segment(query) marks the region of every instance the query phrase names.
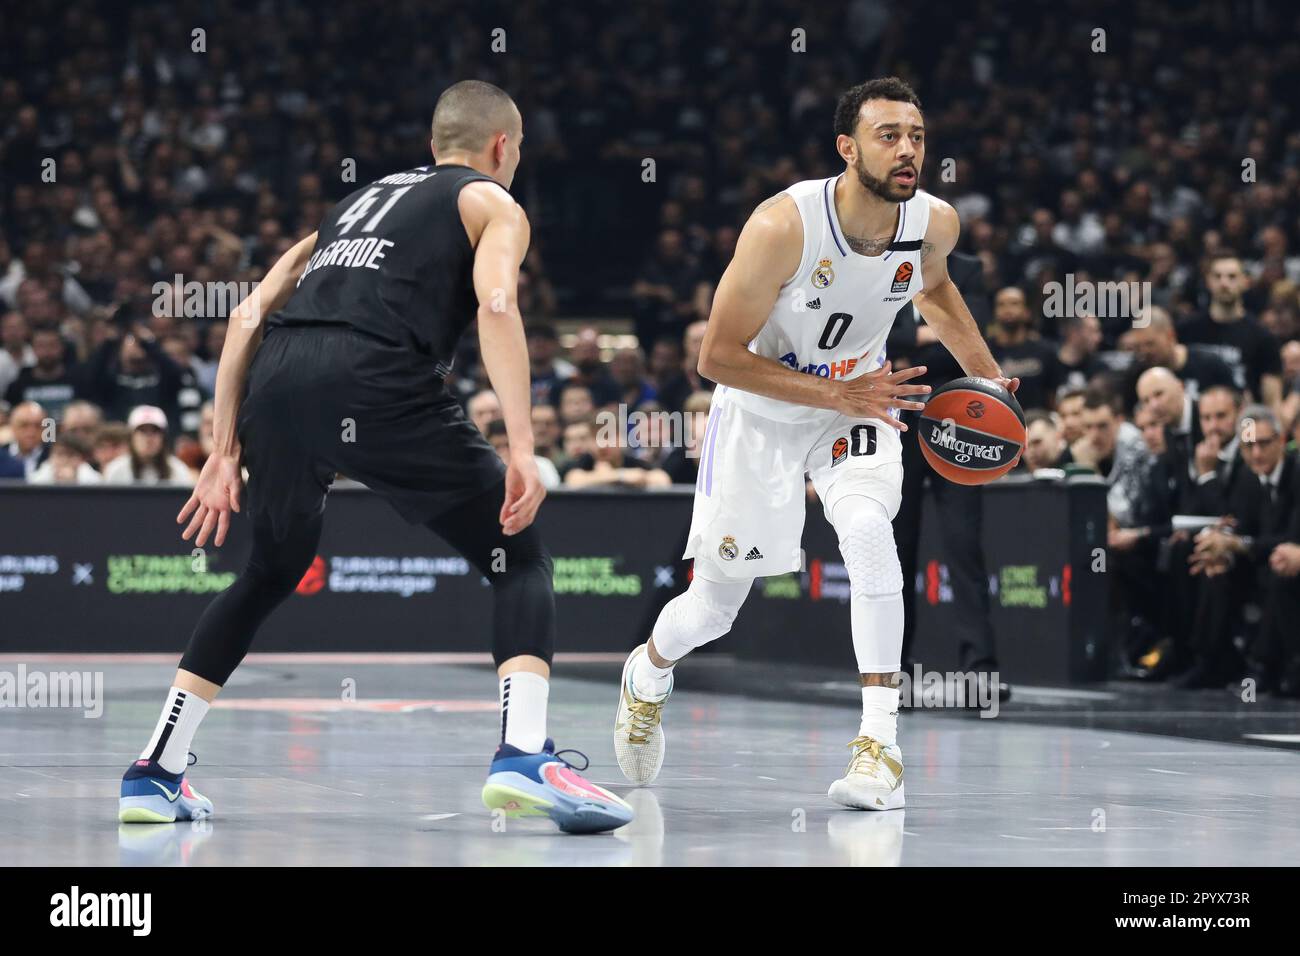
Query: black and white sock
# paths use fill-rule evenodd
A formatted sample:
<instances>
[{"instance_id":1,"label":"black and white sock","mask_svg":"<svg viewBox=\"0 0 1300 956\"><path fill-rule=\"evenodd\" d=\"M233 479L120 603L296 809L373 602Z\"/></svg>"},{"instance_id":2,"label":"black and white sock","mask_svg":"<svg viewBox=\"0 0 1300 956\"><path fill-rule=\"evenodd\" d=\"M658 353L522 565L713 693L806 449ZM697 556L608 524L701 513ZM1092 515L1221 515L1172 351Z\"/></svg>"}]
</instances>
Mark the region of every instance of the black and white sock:
<instances>
[{"instance_id":1,"label":"black and white sock","mask_svg":"<svg viewBox=\"0 0 1300 956\"><path fill-rule=\"evenodd\" d=\"M540 753L546 739L546 714L549 689L549 681L541 675L524 671L517 671L500 678L499 689L501 720L501 742L515 747L527 753Z\"/></svg>"},{"instance_id":2,"label":"black and white sock","mask_svg":"<svg viewBox=\"0 0 1300 956\"><path fill-rule=\"evenodd\" d=\"M153 759L168 773L176 774L181 773L187 768L189 750L196 730L209 709L209 703L191 691L185 691L173 686L170 690L156 729L148 745L140 755L140 759Z\"/></svg>"}]
</instances>

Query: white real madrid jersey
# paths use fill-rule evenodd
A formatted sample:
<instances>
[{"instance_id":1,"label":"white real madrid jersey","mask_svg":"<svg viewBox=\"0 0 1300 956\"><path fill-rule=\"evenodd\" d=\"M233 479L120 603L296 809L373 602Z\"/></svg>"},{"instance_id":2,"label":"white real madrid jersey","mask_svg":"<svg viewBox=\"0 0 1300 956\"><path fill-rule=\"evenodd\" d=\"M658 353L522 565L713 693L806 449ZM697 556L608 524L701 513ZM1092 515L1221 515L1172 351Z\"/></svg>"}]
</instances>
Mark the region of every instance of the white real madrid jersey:
<instances>
[{"instance_id":1,"label":"white real madrid jersey","mask_svg":"<svg viewBox=\"0 0 1300 956\"><path fill-rule=\"evenodd\" d=\"M886 362L885 342L899 308L922 290L921 247L930 216L930 196L921 189L901 205L894 240L880 256L866 257L850 249L839 224L834 202L835 178L799 182L784 192L792 197L802 218L804 241L801 262L795 275L782 287L768 320L749 346L750 352L779 361L799 371L827 378L850 379L882 366ZM790 422L812 421L831 412L729 388L724 391L727 399L748 410L775 420Z\"/></svg>"}]
</instances>

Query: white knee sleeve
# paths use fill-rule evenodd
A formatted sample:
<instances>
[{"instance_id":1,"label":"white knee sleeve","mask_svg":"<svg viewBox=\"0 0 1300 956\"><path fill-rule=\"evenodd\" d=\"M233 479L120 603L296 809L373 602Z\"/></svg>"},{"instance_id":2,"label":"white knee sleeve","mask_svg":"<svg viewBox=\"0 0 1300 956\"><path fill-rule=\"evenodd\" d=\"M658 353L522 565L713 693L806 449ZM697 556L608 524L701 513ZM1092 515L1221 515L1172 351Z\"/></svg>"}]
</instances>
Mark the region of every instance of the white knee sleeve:
<instances>
[{"instance_id":1,"label":"white knee sleeve","mask_svg":"<svg viewBox=\"0 0 1300 956\"><path fill-rule=\"evenodd\" d=\"M850 581L852 635L860 673L886 673L896 671L900 668L903 630L902 573L888 513L883 504L866 496L850 495L836 502L833 520Z\"/></svg>"},{"instance_id":2,"label":"white knee sleeve","mask_svg":"<svg viewBox=\"0 0 1300 956\"><path fill-rule=\"evenodd\" d=\"M659 655L671 661L679 660L691 651L728 633L752 585L752 579L738 581L733 579L709 580L700 575L700 562L697 561L695 574L686 592L673 599L661 611L653 631L654 646Z\"/></svg>"}]
</instances>

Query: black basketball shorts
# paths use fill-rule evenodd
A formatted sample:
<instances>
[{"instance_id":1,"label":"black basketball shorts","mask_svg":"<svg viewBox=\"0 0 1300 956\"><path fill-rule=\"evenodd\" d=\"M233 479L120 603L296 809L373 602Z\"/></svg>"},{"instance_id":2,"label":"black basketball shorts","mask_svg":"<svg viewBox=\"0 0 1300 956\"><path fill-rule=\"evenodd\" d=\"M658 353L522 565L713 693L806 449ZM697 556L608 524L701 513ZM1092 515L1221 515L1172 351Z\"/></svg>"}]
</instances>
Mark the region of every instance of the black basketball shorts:
<instances>
[{"instance_id":1,"label":"black basketball shorts","mask_svg":"<svg viewBox=\"0 0 1300 956\"><path fill-rule=\"evenodd\" d=\"M248 475L244 509L254 520L270 520L276 537L283 537L295 516L319 514L336 473L362 483L386 498L409 523L424 523L501 482L505 471L499 457L446 391L431 359L342 327L303 327L269 329L252 363L237 426Z\"/></svg>"}]
</instances>

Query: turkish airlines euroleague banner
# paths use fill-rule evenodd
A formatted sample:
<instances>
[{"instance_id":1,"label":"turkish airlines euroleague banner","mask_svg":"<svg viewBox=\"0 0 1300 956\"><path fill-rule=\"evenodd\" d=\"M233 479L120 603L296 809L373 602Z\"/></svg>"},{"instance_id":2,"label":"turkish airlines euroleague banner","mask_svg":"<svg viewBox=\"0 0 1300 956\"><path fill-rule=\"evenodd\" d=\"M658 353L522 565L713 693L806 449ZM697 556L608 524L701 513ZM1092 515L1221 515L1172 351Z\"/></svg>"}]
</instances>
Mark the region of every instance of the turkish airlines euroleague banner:
<instances>
[{"instance_id":1,"label":"turkish airlines euroleague banner","mask_svg":"<svg viewBox=\"0 0 1300 956\"><path fill-rule=\"evenodd\" d=\"M187 495L179 490L0 487L0 651L182 651L201 610L244 568L249 548L249 525L237 518L225 548L197 549L181 540L173 518ZM340 489L330 494L319 552L296 591L258 633L255 651L488 651L491 645L491 591L479 572L428 530L406 524L380 499L362 489ZM559 651L620 652L643 641L663 604L687 586L690 564L680 560L690 522L691 494L677 490L658 493L552 493L543 507L538 524L554 559ZM986 553L1004 673L1022 678L1083 679L1085 646L1100 641L1086 621L1099 616L1105 601L1094 592L1101 575L1082 575L1094 594L1080 606L1079 565L1088 555L1082 529L1070 523L1078 488L992 488L986 495ZM815 502L809 506L805 532L806 570L758 581L731 634L717 649L750 658L854 666L849 626L849 584L833 533ZM917 650L929 667L956 668L956 649L944 637L956 612L932 521L922 541ZM1104 545L1104 503L1098 530Z\"/></svg>"}]
</instances>

